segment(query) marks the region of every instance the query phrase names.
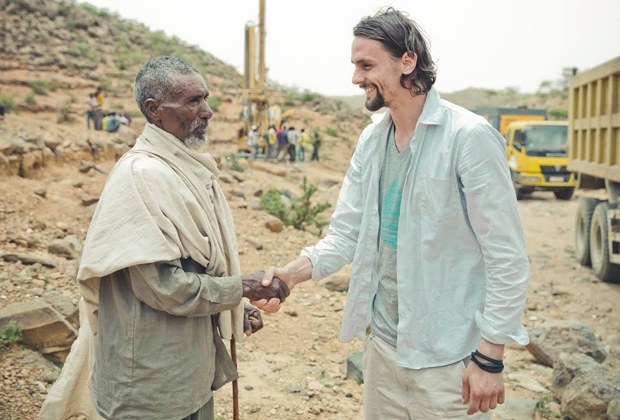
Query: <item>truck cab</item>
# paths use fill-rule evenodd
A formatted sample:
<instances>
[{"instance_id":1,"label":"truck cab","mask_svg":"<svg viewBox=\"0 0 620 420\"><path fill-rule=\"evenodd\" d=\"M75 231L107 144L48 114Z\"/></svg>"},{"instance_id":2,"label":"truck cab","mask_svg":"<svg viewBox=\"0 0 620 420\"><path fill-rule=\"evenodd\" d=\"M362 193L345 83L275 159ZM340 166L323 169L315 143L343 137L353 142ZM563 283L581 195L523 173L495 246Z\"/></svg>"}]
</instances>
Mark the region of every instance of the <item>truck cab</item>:
<instances>
[{"instance_id":1,"label":"truck cab","mask_svg":"<svg viewBox=\"0 0 620 420\"><path fill-rule=\"evenodd\" d=\"M567 170L568 159L567 157L568 123L560 121L516 121L509 124L504 134L507 144L507 158L517 199L521 199L525 196L536 191L552 191L558 200L568 200L572 197L576 184L574 175Z\"/></svg>"}]
</instances>

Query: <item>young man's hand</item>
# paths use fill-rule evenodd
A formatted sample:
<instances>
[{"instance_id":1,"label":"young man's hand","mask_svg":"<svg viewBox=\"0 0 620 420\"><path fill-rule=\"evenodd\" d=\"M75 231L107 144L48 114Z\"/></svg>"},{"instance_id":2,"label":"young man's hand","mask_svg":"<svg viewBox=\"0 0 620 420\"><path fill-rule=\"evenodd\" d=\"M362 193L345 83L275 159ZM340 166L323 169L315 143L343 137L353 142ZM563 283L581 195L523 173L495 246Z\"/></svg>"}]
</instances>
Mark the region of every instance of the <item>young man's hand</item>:
<instances>
[{"instance_id":1,"label":"young man's hand","mask_svg":"<svg viewBox=\"0 0 620 420\"><path fill-rule=\"evenodd\" d=\"M463 384L462 399L463 404L469 403L468 414L471 415L479 411L487 413L489 409L494 410L498 404L504 404L505 392L503 377L503 373L491 373L484 371L471 360L462 380ZM481 338L477 351L494 359L502 360L503 356L504 346L491 343Z\"/></svg>"}]
</instances>

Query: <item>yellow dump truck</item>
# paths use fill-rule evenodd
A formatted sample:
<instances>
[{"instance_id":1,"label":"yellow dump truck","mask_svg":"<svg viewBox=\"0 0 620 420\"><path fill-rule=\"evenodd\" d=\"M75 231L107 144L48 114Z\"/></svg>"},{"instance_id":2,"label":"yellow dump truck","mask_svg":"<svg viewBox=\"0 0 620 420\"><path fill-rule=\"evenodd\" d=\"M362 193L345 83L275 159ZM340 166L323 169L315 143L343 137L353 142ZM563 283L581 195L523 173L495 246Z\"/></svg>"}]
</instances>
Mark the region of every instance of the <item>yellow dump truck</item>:
<instances>
[{"instance_id":1,"label":"yellow dump truck","mask_svg":"<svg viewBox=\"0 0 620 420\"><path fill-rule=\"evenodd\" d=\"M618 207L620 192L620 56L610 61L588 71L572 77L570 85L569 135L569 153L568 170L578 175L577 187L584 190L577 213L575 225L575 250L577 257L582 265L590 265L598 278L606 282L620 282L620 211ZM588 196L587 191L605 189L607 198L602 200L600 192L596 197Z\"/></svg>"},{"instance_id":2,"label":"yellow dump truck","mask_svg":"<svg viewBox=\"0 0 620 420\"><path fill-rule=\"evenodd\" d=\"M572 196L576 185L574 177L567 169L567 158L566 149L568 137L568 123L559 121L515 121L508 125L504 133L507 145L507 157L514 188L518 199L537 191L552 191L558 199L569 200Z\"/></svg>"}]
</instances>

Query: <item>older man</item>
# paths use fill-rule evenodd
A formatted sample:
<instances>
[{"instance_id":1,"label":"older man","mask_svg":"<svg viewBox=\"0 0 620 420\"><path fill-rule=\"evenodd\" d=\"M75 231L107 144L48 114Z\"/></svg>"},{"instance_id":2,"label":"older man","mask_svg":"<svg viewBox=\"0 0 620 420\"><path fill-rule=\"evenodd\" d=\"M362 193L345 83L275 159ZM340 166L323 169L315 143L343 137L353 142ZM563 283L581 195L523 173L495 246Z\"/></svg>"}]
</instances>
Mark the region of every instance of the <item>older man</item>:
<instances>
[{"instance_id":1,"label":"older man","mask_svg":"<svg viewBox=\"0 0 620 420\"><path fill-rule=\"evenodd\" d=\"M234 334L238 339L263 327L260 312L249 305L243 310L242 297L255 299L260 296L281 303L289 293L287 286L279 281L267 290L261 286L262 272L241 276L231 213L223 193L217 182L218 172L215 162L209 154L198 153L195 149L207 143L207 128L213 113L206 102L209 92L205 82L195 69L180 59L158 56L142 66L135 80L135 97L140 109L148 121L134 148L121 159L110 174L88 232L78 277L83 297L89 305L90 324L95 332L95 358L90 381L90 393L97 413L105 419L213 419L212 391L238 376L221 338Z\"/></svg>"}]
</instances>

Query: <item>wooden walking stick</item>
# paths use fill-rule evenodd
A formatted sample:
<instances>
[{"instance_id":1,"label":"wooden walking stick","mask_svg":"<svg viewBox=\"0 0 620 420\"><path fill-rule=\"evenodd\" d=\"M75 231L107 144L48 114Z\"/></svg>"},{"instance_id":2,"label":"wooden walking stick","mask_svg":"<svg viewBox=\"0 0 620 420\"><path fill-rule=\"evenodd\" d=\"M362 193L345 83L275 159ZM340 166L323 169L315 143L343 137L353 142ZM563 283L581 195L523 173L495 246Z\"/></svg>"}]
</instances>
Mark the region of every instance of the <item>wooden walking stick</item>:
<instances>
[{"instance_id":1,"label":"wooden walking stick","mask_svg":"<svg viewBox=\"0 0 620 420\"><path fill-rule=\"evenodd\" d=\"M239 420L239 402L238 385L238 381L234 380L232 383L233 391L233 420ZM237 368L236 346L236 342L234 333L230 341L231 355L232 360L236 368Z\"/></svg>"}]
</instances>

